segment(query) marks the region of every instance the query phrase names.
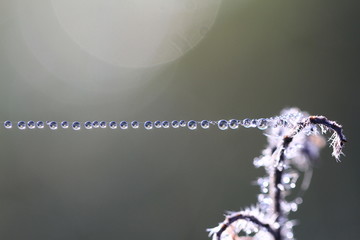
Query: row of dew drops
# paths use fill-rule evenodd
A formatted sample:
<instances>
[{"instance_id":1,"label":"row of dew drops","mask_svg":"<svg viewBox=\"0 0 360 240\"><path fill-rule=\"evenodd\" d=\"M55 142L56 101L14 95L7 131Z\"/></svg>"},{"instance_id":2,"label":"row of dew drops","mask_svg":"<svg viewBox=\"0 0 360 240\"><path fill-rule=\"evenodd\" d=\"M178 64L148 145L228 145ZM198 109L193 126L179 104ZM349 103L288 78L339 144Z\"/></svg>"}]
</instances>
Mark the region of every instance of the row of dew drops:
<instances>
[{"instance_id":1,"label":"row of dew drops","mask_svg":"<svg viewBox=\"0 0 360 240\"><path fill-rule=\"evenodd\" d=\"M21 121L17 122L16 127L21 130L38 128L39 129L43 129L46 125L52 130L56 130L60 128L65 129L71 128L74 130L80 130L83 126L85 129L102 128L118 129L116 128L125 129L131 128L136 129L142 125L145 129L150 130L154 128L187 128L194 131L199 126L203 129L208 129L211 125L216 126L221 130L236 129L240 126L247 128L257 128L261 130L265 130L269 127L287 127L292 124L288 120L289 116L281 116L279 117L252 119L235 120L237 119L226 120L222 119L217 121L206 120L198 121L193 120L187 121L183 120L177 121L178 120L170 121L148 121L142 122L134 121L130 122L124 121L119 122L113 121L108 122L104 121L92 121L80 122L76 121L72 122L64 121L60 122L52 121L27 121L29 122ZM3 123L5 129L9 129L13 128L13 124L10 120Z\"/></svg>"}]
</instances>

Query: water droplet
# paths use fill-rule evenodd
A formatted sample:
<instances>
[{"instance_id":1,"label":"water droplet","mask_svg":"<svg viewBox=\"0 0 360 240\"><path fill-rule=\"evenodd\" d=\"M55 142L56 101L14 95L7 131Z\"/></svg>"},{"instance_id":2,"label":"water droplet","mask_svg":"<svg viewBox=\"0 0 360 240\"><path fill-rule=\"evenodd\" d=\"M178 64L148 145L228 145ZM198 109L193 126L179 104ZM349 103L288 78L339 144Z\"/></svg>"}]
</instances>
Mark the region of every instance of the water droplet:
<instances>
[{"instance_id":1,"label":"water droplet","mask_svg":"<svg viewBox=\"0 0 360 240\"><path fill-rule=\"evenodd\" d=\"M18 127L18 129L22 130L26 129L26 123L23 121L19 121L17 125Z\"/></svg>"},{"instance_id":2,"label":"water droplet","mask_svg":"<svg viewBox=\"0 0 360 240\"><path fill-rule=\"evenodd\" d=\"M12 122L10 121L5 121L4 123L4 127L7 129L11 129L12 127Z\"/></svg>"},{"instance_id":3,"label":"water droplet","mask_svg":"<svg viewBox=\"0 0 360 240\"><path fill-rule=\"evenodd\" d=\"M232 129L237 129L239 125L239 124L238 120L234 119L230 119L232 120L229 120L229 127Z\"/></svg>"},{"instance_id":4,"label":"water droplet","mask_svg":"<svg viewBox=\"0 0 360 240\"><path fill-rule=\"evenodd\" d=\"M109 127L112 129L116 129L117 127L117 123L115 121L111 121L110 123L109 121Z\"/></svg>"},{"instance_id":5,"label":"water droplet","mask_svg":"<svg viewBox=\"0 0 360 240\"><path fill-rule=\"evenodd\" d=\"M163 121L162 123L162 127L165 128L169 128L170 125L168 121Z\"/></svg>"},{"instance_id":6,"label":"water droplet","mask_svg":"<svg viewBox=\"0 0 360 240\"><path fill-rule=\"evenodd\" d=\"M280 184L277 184L277 188L281 191L284 191L285 189L284 185Z\"/></svg>"},{"instance_id":7,"label":"water droplet","mask_svg":"<svg viewBox=\"0 0 360 240\"><path fill-rule=\"evenodd\" d=\"M58 126L57 122L53 121L52 120L49 124L49 128L52 130L56 130L58 127Z\"/></svg>"},{"instance_id":8,"label":"water droplet","mask_svg":"<svg viewBox=\"0 0 360 240\"><path fill-rule=\"evenodd\" d=\"M255 157L253 161L254 166L257 168L262 167L264 164L263 158L261 157Z\"/></svg>"},{"instance_id":9,"label":"water droplet","mask_svg":"<svg viewBox=\"0 0 360 240\"><path fill-rule=\"evenodd\" d=\"M120 128L123 129L128 129L128 123L125 121L121 121L119 124Z\"/></svg>"},{"instance_id":10,"label":"water droplet","mask_svg":"<svg viewBox=\"0 0 360 240\"><path fill-rule=\"evenodd\" d=\"M242 122L242 125L246 128L250 128L251 126L251 119L246 118L246 120L245 118Z\"/></svg>"},{"instance_id":11,"label":"water droplet","mask_svg":"<svg viewBox=\"0 0 360 240\"><path fill-rule=\"evenodd\" d=\"M228 129L228 122L225 120L219 120L218 123L218 127L220 130L224 130Z\"/></svg>"},{"instance_id":12,"label":"water droplet","mask_svg":"<svg viewBox=\"0 0 360 240\"><path fill-rule=\"evenodd\" d=\"M286 238L291 240L292 238L293 240L294 234L290 231L288 231L286 234Z\"/></svg>"},{"instance_id":13,"label":"water droplet","mask_svg":"<svg viewBox=\"0 0 360 240\"><path fill-rule=\"evenodd\" d=\"M193 120L190 120L187 124L187 125L190 130L194 130L197 129L197 122Z\"/></svg>"},{"instance_id":14,"label":"water droplet","mask_svg":"<svg viewBox=\"0 0 360 240\"><path fill-rule=\"evenodd\" d=\"M43 121L38 121L36 124L37 128L39 129L43 129L45 125Z\"/></svg>"},{"instance_id":15,"label":"water droplet","mask_svg":"<svg viewBox=\"0 0 360 240\"><path fill-rule=\"evenodd\" d=\"M85 129L92 129L92 123L90 121L86 121L84 124Z\"/></svg>"},{"instance_id":16,"label":"water droplet","mask_svg":"<svg viewBox=\"0 0 360 240\"><path fill-rule=\"evenodd\" d=\"M279 125L283 127L287 127L288 126L288 122L286 120L282 119L281 118L280 123Z\"/></svg>"},{"instance_id":17,"label":"water droplet","mask_svg":"<svg viewBox=\"0 0 360 240\"><path fill-rule=\"evenodd\" d=\"M295 188L296 187L296 183L299 176L299 174L295 172L288 172L284 174L282 178L282 182L286 188L287 189Z\"/></svg>"},{"instance_id":18,"label":"water droplet","mask_svg":"<svg viewBox=\"0 0 360 240\"><path fill-rule=\"evenodd\" d=\"M151 130L153 127L153 123L150 121L146 121L144 124L144 128L148 130Z\"/></svg>"},{"instance_id":19,"label":"water droplet","mask_svg":"<svg viewBox=\"0 0 360 240\"><path fill-rule=\"evenodd\" d=\"M27 125L29 129L34 129L35 127L35 122L33 121L28 121Z\"/></svg>"},{"instance_id":20,"label":"water droplet","mask_svg":"<svg viewBox=\"0 0 360 240\"><path fill-rule=\"evenodd\" d=\"M131 127L135 129L139 128L139 122L135 121L132 121L131 123Z\"/></svg>"},{"instance_id":21,"label":"water droplet","mask_svg":"<svg viewBox=\"0 0 360 240\"><path fill-rule=\"evenodd\" d=\"M258 120L257 119L253 119L252 118L250 127L257 127L257 124Z\"/></svg>"},{"instance_id":22,"label":"water droplet","mask_svg":"<svg viewBox=\"0 0 360 240\"><path fill-rule=\"evenodd\" d=\"M210 122L207 120L202 120L200 123L201 127L204 129L208 129L210 126Z\"/></svg>"},{"instance_id":23,"label":"water droplet","mask_svg":"<svg viewBox=\"0 0 360 240\"><path fill-rule=\"evenodd\" d=\"M270 210L271 208L271 204L272 206L273 202L271 198L268 194L259 194L258 197L258 201L260 209L261 210L264 212L266 212Z\"/></svg>"},{"instance_id":24,"label":"water droplet","mask_svg":"<svg viewBox=\"0 0 360 240\"><path fill-rule=\"evenodd\" d=\"M269 188L269 179L267 178L258 178L257 183L260 187L260 191L263 193L268 193L269 191L268 186Z\"/></svg>"},{"instance_id":25,"label":"water droplet","mask_svg":"<svg viewBox=\"0 0 360 240\"><path fill-rule=\"evenodd\" d=\"M101 121L99 124L99 127L104 129L104 127L105 129L107 125L105 121Z\"/></svg>"},{"instance_id":26,"label":"water droplet","mask_svg":"<svg viewBox=\"0 0 360 240\"><path fill-rule=\"evenodd\" d=\"M277 128L278 126L278 121L277 117L272 117L268 119L268 127Z\"/></svg>"},{"instance_id":27,"label":"water droplet","mask_svg":"<svg viewBox=\"0 0 360 240\"><path fill-rule=\"evenodd\" d=\"M260 187L261 186L268 187L269 185L269 179L267 178L258 178L257 183Z\"/></svg>"},{"instance_id":28,"label":"water droplet","mask_svg":"<svg viewBox=\"0 0 360 240\"><path fill-rule=\"evenodd\" d=\"M60 124L63 129L67 129L69 127L69 123L66 121L62 121L61 124Z\"/></svg>"},{"instance_id":29,"label":"water droplet","mask_svg":"<svg viewBox=\"0 0 360 240\"><path fill-rule=\"evenodd\" d=\"M73 122L72 124L72 128L75 130L80 130L81 129L81 125L80 122Z\"/></svg>"},{"instance_id":30,"label":"water droplet","mask_svg":"<svg viewBox=\"0 0 360 240\"><path fill-rule=\"evenodd\" d=\"M99 126L100 126L98 121L93 121L92 124L93 128L99 128Z\"/></svg>"},{"instance_id":31,"label":"water droplet","mask_svg":"<svg viewBox=\"0 0 360 240\"><path fill-rule=\"evenodd\" d=\"M296 212L298 209L298 205L297 204L293 202L294 203L290 203L291 211Z\"/></svg>"},{"instance_id":32,"label":"water droplet","mask_svg":"<svg viewBox=\"0 0 360 240\"><path fill-rule=\"evenodd\" d=\"M161 128L161 121L155 121L154 123L154 127L157 128Z\"/></svg>"},{"instance_id":33,"label":"water droplet","mask_svg":"<svg viewBox=\"0 0 360 240\"><path fill-rule=\"evenodd\" d=\"M182 127L186 127L187 124L186 121L182 120L179 121L179 126Z\"/></svg>"},{"instance_id":34,"label":"water droplet","mask_svg":"<svg viewBox=\"0 0 360 240\"><path fill-rule=\"evenodd\" d=\"M258 129L263 130L267 129L268 127L268 120L263 118L262 118L257 121L257 125Z\"/></svg>"},{"instance_id":35,"label":"water droplet","mask_svg":"<svg viewBox=\"0 0 360 240\"><path fill-rule=\"evenodd\" d=\"M282 183L283 182L285 184L289 184L291 179L289 178L291 177L285 176L284 175Z\"/></svg>"},{"instance_id":36,"label":"water droplet","mask_svg":"<svg viewBox=\"0 0 360 240\"><path fill-rule=\"evenodd\" d=\"M179 122L177 120L173 120L171 123L171 126L174 128L179 128Z\"/></svg>"},{"instance_id":37,"label":"water droplet","mask_svg":"<svg viewBox=\"0 0 360 240\"><path fill-rule=\"evenodd\" d=\"M281 225L279 224L281 223L275 222L273 225L273 226L275 229L279 229Z\"/></svg>"}]
</instances>

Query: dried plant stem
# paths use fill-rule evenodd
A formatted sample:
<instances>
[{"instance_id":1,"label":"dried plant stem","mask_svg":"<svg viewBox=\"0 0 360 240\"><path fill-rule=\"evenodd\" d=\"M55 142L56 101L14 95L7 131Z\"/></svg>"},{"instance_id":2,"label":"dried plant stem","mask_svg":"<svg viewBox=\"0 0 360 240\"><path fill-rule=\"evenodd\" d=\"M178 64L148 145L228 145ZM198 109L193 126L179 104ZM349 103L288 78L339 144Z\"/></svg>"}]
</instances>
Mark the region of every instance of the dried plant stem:
<instances>
[{"instance_id":1,"label":"dried plant stem","mask_svg":"<svg viewBox=\"0 0 360 240\"><path fill-rule=\"evenodd\" d=\"M254 237L248 237L251 239L294 240L292 229L293 224L288 218L290 212L295 211L302 200L298 198L294 203L288 202L286 198L290 193L292 188L296 186L295 182L301 172L307 173L311 167L311 160L318 157L318 153L321 146L317 141L323 141L322 137L318 135L316 139L309 136L317 133L317 126L320 126L323 134L328 130L334 132L330 139L333 150L332 154L338 161L341 154L345 142L347 141L343 133L342 126L333 121L329 120L323 116L308 116L307 114L296 109L285 110L296 117L285 117L287 123L283 124L280 117L281 129L277 128L277 124L269 128L266 135L269 140L269 146L264 150L262 156L253 162L256 167L263 166L267 175L263 178L258 178L258 183L263 189L261 194L257 195L260 197L256 206L241 211L228 214L223 222L216 227L208 230L213 238L218 240L231 238L236 240L240 231L255 233ZM261 235L260 232L268 234L268 236ZM309 185L308 181L305 185Z\"/></svg>"},{"instance_id":2,"label":"dried plant stem","mask_svg":"<svg viewBox=\"0 0 360 240\"><path fill-rule=\"evenodd\" d=\"M273 231L275 240L282 240L281 228L282 224L282 215L281 202L284 201L281 187L282 185L282 177L284 169L283 164L286 160L285 152L292 141L294 137L311 124L318 125L323 125L328 128L334 131L337 135L340 140L340 149L347 140L346 139L343 133L342 126L333 121L328 120L325 116L310 116L305 120L297 124L292 132L284 137L282 142L279 148L279 153L276 152L272 155L275 156L274 163L275 163L273 168L271 168L270 179L270 195L272 199L273 205L274 213L277 217L276 223L277 221L279 228Z\"/></svg>"},{"instance_id":3,"label":"dried plant stem","mask_svg":"<svg viewBox=\"0 0 360 240\"><path fill-rule=\"evenodd\" d=\"M283 141L280 147L280 153L275 152L273 155L278 157L273 160L275 164L270 170L271 172L269 173L270 177L270 196L272 200L273 204L273 214L277 215L276 221L278 224L278 228L274 232L273 236L275 240L282 240L281 229L282 214L281 203L284 199L281 188L283 171L284 171L283 164L286 158L285 155L285 151L293 139L286 136Z\"/></svg>"},{"instance_id":4,"label":"dried plant stem","mask_svg":"<svg viewBox=\"0 0 360 240\"><path fill-rule=\"evenodd\" d=\"M277 233L275 232L277 231L273 230L269 224L266 224L262 222L256 217L251 215L237 214L233 216L227 218L225 222L217 233L217 238L220 240L221 236L222 233L234 222L238 220L245 220L250 222L256 225L260 228L264 229L274 236L275 237Z\"/></svg>"}]
</instances>

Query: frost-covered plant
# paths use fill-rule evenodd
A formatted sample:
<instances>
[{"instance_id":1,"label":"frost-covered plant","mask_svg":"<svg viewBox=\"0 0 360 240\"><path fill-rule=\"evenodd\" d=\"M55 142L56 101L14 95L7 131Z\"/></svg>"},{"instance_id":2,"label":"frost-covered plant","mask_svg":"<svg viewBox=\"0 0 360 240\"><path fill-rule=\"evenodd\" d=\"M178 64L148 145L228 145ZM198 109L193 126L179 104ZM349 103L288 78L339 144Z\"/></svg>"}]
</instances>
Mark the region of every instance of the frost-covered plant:
<instances>
[{"instance_id":1,"label":"frost-covered plant","mask_svg":"<svg viewBox=\"0 0 360 240\"><path fill-rule=\"evenodd\" d=\"M280 116L268 119L259 119L254 121L247 119L243 120L242 125L246 127L255 126L260 129L267 128L265 134L268 139L268 145L262 152L261 156L255 158L253 163L256 168L263 167L267 173L264 177L257 179L256 183L260 186L261 193L257 197L258 201L255 205L238 212L228 212L224 221L214 228L208 229L209 235L215 240L243 240L247 239L260 240L294 240L293 228L295 221L289 219L289 214L297 210L298 205L302 203L302 194L307 188L311 179L313 162L319 155L319 149L325 145L324 139L321 135L329 130L334 133L330 138L331 144L333 151L332 155L339 161L343 146L346 141L342 131L342 126L333 121L328 120L325 116L310 116L306 113L293 108L289 109L283 111ZM291 194L301 173L304 173L303 180L297 195L291 199Z\"/></svg>"}]
</instances>

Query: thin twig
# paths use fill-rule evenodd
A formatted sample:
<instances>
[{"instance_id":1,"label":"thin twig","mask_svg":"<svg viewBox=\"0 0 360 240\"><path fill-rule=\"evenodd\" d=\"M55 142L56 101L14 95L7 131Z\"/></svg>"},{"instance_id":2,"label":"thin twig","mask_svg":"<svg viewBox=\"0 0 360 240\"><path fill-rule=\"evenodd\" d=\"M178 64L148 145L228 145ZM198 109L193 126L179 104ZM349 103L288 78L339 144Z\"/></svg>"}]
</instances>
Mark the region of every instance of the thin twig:
<instances>
[{"instance_id":1,"label":"thin twig","mask_svg":"<svg viewBox=\"0 0 360 240\"><path fill-rule=\"evenodd\" d=\"M251 215L237 214L236 215L229 217L226 218L219 231L216 233L218 240L222 239L221 238L222 233L234 222L238 220L245 220L250 222L256 225L260 228L262 228L264 229L275 237L276 236L276 232L271 228L269 224L264 223L254 216Z\"/></svg>"}]
</instances>

